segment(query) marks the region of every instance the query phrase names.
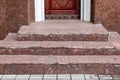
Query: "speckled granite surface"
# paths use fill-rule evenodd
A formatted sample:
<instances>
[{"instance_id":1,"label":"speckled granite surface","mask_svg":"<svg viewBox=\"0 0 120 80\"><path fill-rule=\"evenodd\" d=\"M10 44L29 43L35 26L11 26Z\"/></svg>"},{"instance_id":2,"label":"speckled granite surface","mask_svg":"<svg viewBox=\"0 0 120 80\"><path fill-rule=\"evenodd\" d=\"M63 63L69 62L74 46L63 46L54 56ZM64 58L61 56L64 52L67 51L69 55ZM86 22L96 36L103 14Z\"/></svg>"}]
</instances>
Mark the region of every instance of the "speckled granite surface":
<instances>
[{"instance_id":1,"label":"speckled granite surface","mask_svg":"<svg viewBox=\"0 0 120 80\"><path fill-rule=\"evenodd\" d=\"M92 0L95 2L93 3L94 9L93 7L94 11L93 9L94 16L93 14L95 23L101 23L105 26L104 27L111 31L118 31L120 34L120 5L119 7L120 3L120 0Z\"/></svg>"},{"instance_id":2,"label":"speckled granite surface","mask_svg":"<svg viewBox=\"0 0 120 80\"><path fill-rule=\"evenodd\" d=\"M5 56L0 56L0 61L3 61L1 62L0 63L0 74L115 74L120 74L120 64L119 66L120 60L120 56L35 56L31 55L25 56L17 56L15 55L11 56L3 55ZM17 58L14 58L15 57Z\"/></svg>"},{"instance_id":3,"label":"speckled granite surface","mask_svg":"<svg viewBox=\"0 0 120 80\"><path fill-rule=\"evenodd\" d=\"M17 39L18 34L10 34L2 41L0 41L0 74L77 74L103 74L120 74L120 46L119 42L120 36L118 33L114 32L106 32L106 30L102 28L101 30L101 28L97 25L91 25L88 27L99 27L94 29L84 28L81 27L81 32L78 29L78 32L74 32L80 27L79 25L83 26L85 26L88 24L86 23L83 25L82 23L78 25L75 20L74 24L70 27L70 24L68 25L71 30L69 33L69 31L64 32L67 34L74 33L78 33L83 34L81 33L89 34L99 33L103 34L108 34L107 41L17 41L16 37ZM64 29L68 29L66 25L66 27L61 27L58 26L54 28L53 31L58 31L62 29L63 29L63 33L64 31ZM45 30L46 34L48 32L51 28L48 27L44 28L42 26L40 30ZM30 26L34 26L35 28L34 24L37 24L36 28L40 23L33 23L29 26L27 26L27 28L30 28ZM26 29L24 33L25 35L26 31L28 35L29 33ZM73 25L77 25L76 28L73 27ZM37 30L39 34L41 31ZM49 23L48 26L50 26ZM47 31L46 29L47 29L49 30ZM59 25L61 24L60 22ZM87 30L88 32L85 31ZM54 33L57 34L59 33Z\"/></svg>"},{"instance_id":4,"label":"speckled granite surface","mask_svg":"<svg viewBox=\"0 0 120 80\"><path fill-rule=\"evenodd\" d=\"M29 26L22 26L21 28L18 32L18 36L17 40L22 41L108 41L108 32L102 25L98 24L95 25L91 23L83 22L82 22L78 20L45 20L47 21L39 22L35 24L34 23Z\"/></svg>"}]
</instances>

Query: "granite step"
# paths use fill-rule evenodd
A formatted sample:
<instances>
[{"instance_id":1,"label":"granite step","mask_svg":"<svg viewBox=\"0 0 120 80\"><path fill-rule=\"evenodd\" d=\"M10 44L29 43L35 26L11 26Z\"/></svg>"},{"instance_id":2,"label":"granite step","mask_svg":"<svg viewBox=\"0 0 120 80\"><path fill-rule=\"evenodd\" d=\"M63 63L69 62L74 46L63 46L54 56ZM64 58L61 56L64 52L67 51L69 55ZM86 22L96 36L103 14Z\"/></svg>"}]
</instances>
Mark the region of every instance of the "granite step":
<instances>
[{"instance_id":1,"label":"granite step","mask_svg":"<svg viewBox=\"0 0 120 80\"><path fill-rule=\"evenodd\" d=\"M109 38L108 38L111 43L118 49L120 49L120 34L116 32L109 32Z\"/></svg>"},{"instance_id":2,"label":"granite step","mask_svg":"<svg viewBox=\"0 0 120 80\"><path fill-rule=\"evenodd\" d=\"M100 24L95 24L95 25L91 23L82 22L78 20L49 20L46 21L35 23L30 24L32 25L26 26L22 26L20 30L18 31L18 35L17 40L22 41L108 41L108 34L109 34L107 30Z\"/></svg>"},{"instance_id":3,"label":"granite step","mask_svg":"<svg viewBox=\"0 0 120 80\"><path fill-rule=\"evenodd\" d=\"M22 55L120 55L120 49L118 49L110 42L101 42L95 41L97 42L89 41L0 41L0 55L15 55L13 54Z\"/></svg>"},{"instance_id":4,"label":"granite step","mask_svg":"<svg viewBox=\"0 0 120 80\"><path fill-rule=\"evenodd\" d=\"M17 33L9 33L4 39L4 41L17 41Z\"/></svg>"},{"instance_id":5,"label":"granite step","mask_svg":"<svg viewBox=\"0 0 120 80\"><path fill-rule=\"evenodd\" d=\"M115 75L120 74L120 56L101 56L103 55L97 56L50 56L26 55L0 55L0 74L113 74Z\"/></svg>"},{"instance_id":6,"label":"granite step","mask_svg":"<svg viewBox=\"0 0 120 80\"><path fill-rule=\"evenodd\" d=\"M36 55L120 55L120 35L116 32L109 32L109 41L105 42L101 41L17 41L17 34L15 33L9 33L7 37L3 40L5 41L0 41L1 46L0 47L0 55L8 54L10 55L17 54L21 55L19 54L25 55L25 54L29 55L27 54Z\"/></svg>"}]
</instances>

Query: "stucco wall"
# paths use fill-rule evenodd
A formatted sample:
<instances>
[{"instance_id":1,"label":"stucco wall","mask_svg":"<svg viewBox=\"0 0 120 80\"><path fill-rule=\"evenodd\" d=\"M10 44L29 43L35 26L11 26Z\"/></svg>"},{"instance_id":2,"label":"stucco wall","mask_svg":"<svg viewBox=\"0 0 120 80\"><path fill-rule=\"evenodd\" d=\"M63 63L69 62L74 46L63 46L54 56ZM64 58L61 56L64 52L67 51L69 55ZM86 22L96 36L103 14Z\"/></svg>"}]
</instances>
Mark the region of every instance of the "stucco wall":
<instances>
[{"instance_id":1,"label":"stucco wall","mask_svg":"<svg viewBox=\"0 0 120 80\"><path fill-rule=\"evenodd\" d=\"M94 19L95 23L102 23L108 30L113 31L118 31L120 34L120 0L94 0L94 3L96 3L92 6L96 6L94 8Z\"/></svg>"}]
</instances>

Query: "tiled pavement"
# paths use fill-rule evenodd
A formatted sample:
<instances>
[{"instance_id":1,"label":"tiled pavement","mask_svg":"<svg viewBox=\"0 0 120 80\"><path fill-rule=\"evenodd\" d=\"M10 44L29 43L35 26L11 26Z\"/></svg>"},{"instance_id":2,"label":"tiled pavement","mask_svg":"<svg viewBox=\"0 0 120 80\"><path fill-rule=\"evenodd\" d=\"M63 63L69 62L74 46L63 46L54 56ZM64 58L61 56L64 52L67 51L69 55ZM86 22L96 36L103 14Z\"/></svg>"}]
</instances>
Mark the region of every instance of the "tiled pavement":
<instances>
[{"instance_id":1,"label":"tiled pavement","mask_svg":"<svg viewBox=\"0 0 120 80\"><path fill-rule=\"evenodd\" d=\"M46 74L45 75L41 75L35 74L37 75L0 75L0 80L120 80L120 75L102 75L88 74L54 74L50 75Z\"/></svg>"}]
</instances>

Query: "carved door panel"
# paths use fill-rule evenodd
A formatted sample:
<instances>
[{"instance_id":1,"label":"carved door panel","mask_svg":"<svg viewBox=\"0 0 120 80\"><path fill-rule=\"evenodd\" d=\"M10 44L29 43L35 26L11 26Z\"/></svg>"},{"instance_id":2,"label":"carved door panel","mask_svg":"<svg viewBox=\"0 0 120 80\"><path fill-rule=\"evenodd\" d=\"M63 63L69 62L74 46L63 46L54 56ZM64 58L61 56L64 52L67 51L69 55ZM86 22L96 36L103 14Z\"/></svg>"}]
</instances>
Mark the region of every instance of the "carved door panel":
<instances>
[{"instance_id":1,"label":"carved door panel","mask_svg":"<svg viewBox=\"0 0 120 80\"><path fill-rule=\"evenodd\" d=\"M78 18L79 18L80 12L80 0L45 0L45 10L46 18L49 19L62 19L60 18L65 19L74 19L75 17L75 19Z\"/></svg>"}]
</instances>

